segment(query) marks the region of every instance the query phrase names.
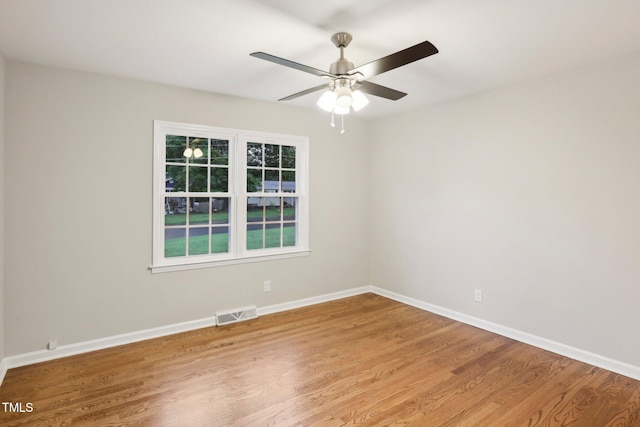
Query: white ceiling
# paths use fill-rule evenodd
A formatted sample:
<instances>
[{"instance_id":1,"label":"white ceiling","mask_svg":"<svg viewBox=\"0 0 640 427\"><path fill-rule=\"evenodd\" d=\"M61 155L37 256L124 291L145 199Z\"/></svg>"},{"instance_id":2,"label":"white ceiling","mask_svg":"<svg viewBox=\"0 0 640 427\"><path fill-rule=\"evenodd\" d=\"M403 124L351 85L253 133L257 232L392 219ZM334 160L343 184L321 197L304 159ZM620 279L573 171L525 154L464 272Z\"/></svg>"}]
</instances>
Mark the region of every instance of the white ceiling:
<instances>
[{"instance_id":1,"label":"white ceiling","mask_svg":"<svg viewBox=\"0 0 640 427\"><path fill-rule=\"evenodd\" d=\"M397 102L372 97L370 106L356 114L366 117L375 117L435 103L565 69L640 52L640 0L232 0L0 0L0 50L6 58L76 69L130 77L226 94L272 101L322 83L320 78L248 56L251 52L262 51L326 71L339 54L329 38L336 31L348 31L355 37L346 51L346 57L357 66L426 40L437 46L441 53L370 79L376 83L410 93ZM311 94L288 103L314 108L319 94Z\"/></svg>"}]
</instances>

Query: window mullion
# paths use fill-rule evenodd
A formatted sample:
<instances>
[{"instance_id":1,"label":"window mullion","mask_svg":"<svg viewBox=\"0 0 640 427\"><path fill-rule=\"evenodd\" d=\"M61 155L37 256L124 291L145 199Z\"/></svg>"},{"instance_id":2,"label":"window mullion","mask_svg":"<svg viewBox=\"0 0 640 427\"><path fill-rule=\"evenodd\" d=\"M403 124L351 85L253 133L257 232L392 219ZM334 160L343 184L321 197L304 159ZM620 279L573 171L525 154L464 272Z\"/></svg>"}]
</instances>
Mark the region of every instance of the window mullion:
<instances>
[{"instance_id":1,"label":"window mullion","mask_svg":"<svg viewBox=\"0 0 640 427\"><path fill-rule=\"evenodd\" d=\"M235 145L236 152L234 165L236 169L234 176L236 183L234 190L236 195L236 209L234 214L236 235L235 244L237 256L245 256L246 252L246 239L247 215L246 211L248 202L247 185L247 141L244 139L239 139Z\"/></svg>"}]
</instances>

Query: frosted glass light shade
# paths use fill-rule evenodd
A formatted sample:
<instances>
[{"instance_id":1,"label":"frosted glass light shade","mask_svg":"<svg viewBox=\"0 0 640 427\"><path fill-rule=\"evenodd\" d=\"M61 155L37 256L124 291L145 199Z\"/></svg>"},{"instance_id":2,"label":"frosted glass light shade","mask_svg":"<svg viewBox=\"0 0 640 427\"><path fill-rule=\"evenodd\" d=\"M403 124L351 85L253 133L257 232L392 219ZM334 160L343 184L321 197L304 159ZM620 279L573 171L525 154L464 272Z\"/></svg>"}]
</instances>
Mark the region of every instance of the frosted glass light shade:
<instances>
[{"instance_id":1,"label":"frosted glass light shade","mask_svg":"<svg viewBox=\"0 0 640 427\"><path fill-rule=\"evenodd\" d=\"M347 87L344 86L337 89L337 93L336 106L347 108L351 107L353 100L351 90Z\"/></svg>"},{"instance_id":2,"label":"frosted glass light shade","mask_svg":"<svg viewBox=\"0 0 640 427\"><path fill-rule=\"evenodd\" d=\"M186 148L183 153L183 156L187 158L191 158L193 154L193 149L189 148Z\"/></svg>"},{"instance_id":3,"label":"frosted glass light shade","mask_svg":"<svg viewBox=\"0 0 640 427\"><path fill-rule=\"evenodd\" d=\"M321 96L318 100L317 103L318 106L325 111L329 112L333 111L336 104L336 97L337 99L336 93L330 90L326 90Z\"/></svg>"},{"instance_id":4,"label":"frosted glass light shade","mask_svg":"<svg viewBox=\"0 0 640 427\"><path fill-rule=\"evenodd\" d=\"M367 98L364 94L364 93L359 90L357 90L352 93L353 101L352 107L356 112L358 111L365 107L369 102Z\"/></svg>"}]
</instances>

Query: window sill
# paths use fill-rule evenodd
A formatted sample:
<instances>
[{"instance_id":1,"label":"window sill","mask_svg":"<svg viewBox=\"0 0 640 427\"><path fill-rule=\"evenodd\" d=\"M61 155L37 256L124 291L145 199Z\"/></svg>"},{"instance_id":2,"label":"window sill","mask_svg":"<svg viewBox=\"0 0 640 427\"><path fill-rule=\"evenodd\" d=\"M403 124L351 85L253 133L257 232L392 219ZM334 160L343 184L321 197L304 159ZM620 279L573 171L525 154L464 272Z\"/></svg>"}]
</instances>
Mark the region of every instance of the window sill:
<instances>
[{"instance_id":1,"label":"window sill","mask_svg":"<svg viewBox=\"0 0 640 427\"><path fill-rule=\"evenodd\" d=\"M156 265L151 265L148 269L153 273L160 273L187 270L207 268L248 263L259 262L307 256L312 252L307 249L303 250L298 250L290 252L274 254L265 254L240 258L228 259L215 261L193 262L176 264Z\"/></svg>"}]
</instances>

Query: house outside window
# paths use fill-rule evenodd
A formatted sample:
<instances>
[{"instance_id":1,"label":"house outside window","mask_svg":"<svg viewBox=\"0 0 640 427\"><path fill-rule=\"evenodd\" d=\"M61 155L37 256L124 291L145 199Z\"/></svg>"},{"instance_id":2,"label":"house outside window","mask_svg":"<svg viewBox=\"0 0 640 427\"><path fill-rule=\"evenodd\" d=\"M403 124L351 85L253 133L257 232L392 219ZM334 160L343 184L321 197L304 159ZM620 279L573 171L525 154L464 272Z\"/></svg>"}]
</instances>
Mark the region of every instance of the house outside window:
<instances>
[{"instance_id":1,"label":"house outside window","mask_svg":"<svg viewBox=\"0 0 640 427\"><path fill-rule=\"evenodd\" d=\"M159 121L154 121L154 182L153 259L151 270L157 272L275 259L308 254L308 138L304 137Z\"/></svg>"}]
</instances>

